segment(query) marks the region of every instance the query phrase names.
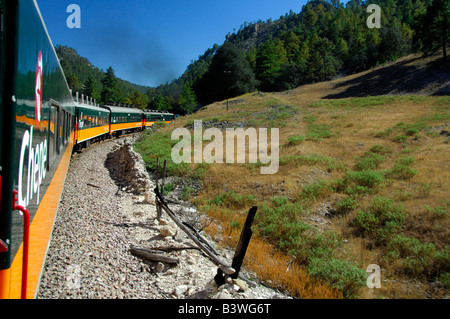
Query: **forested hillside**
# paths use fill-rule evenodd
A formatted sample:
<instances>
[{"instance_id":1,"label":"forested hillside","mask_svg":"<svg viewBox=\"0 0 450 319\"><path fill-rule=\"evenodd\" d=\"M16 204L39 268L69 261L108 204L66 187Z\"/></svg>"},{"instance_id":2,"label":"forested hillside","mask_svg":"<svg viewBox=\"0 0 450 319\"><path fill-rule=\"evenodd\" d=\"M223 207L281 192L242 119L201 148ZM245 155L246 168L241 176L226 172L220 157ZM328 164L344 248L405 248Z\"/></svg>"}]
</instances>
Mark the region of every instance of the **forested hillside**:
<instances>
[{"instance_id":1,"label":"forested hillside","mask_svg":"<svg viewBox=\"0 0 450 319\"><path fill-rule=\"evenodd\" d=\"M154 109L168 110L178 113L191 113L200 106L256 90L269 92L289 90L301 85L318 82L363 71L395 60L410 53L423 52L427 54L443 51L443 60L447 60L445 48L450 44L450 0L350 0L344 5L338 0L313 0L306 3L298 14L292 11L276 20L244 22L237 32L226 35L223 45L215 44L196 60L191 63L179 78L155 88L142 87L117 79L118 93L111 95L120 101ZM58 46L57 51L71 87L101 97L105 73L93 66L85 59L78 56L75 50ZM377 4L381 9L381 28L370 28L366 22L373 12L367 10L368 4ZM112 68L107 73L114 76Z\"/></svg>"},{"instance_id":2,"label":"forested hillside","mask_svg":"<svg viewBox=\"0 0 450 319\"><path fill-rule=\"evenodd\" d=\"M351 0L345 6L338 0L313 0L304 5L300 13L290 12L276 20L245 22L237 32L227 35L224 44L220 46L216 44L191 64L180 78L158 88L155 92L164 96L167 102L173 106L182 87L189 85L193 88L199 103L203 105L254 90L269 91L283 91L305 84L328 80L334 77L359 72L397 59L410 53L421 52L429 53L438 51L449 44L449 33L450 10L448 1L440 0L375 0L371 1ZM381 28L368 28L367 21L372 12L367 12L368 4L378 4L381 9Z\"/></svg>"},{"instance_id":3,"label":"forested hillside","mask_svg":"<svg viewBox=\"0 0 450 319\"><path fill-rule=\"evenodd\" d=\"M60 63L64 71L69 87L73 90L93 97L99 102L111 102L102 98L102 93L104 91L104 82L108 85L113 86L112 90L116 90L116 94L112 96L116 102L135 104L140 107L146 108L148 104L148 99L146 94L150 88L134 84L119 78L116 78L112 67L105 71L101 70L90 63L88 59L80 56L75 49L64 46L56 46L55 50L60 60Z\"/></svg>"}]
</instances>

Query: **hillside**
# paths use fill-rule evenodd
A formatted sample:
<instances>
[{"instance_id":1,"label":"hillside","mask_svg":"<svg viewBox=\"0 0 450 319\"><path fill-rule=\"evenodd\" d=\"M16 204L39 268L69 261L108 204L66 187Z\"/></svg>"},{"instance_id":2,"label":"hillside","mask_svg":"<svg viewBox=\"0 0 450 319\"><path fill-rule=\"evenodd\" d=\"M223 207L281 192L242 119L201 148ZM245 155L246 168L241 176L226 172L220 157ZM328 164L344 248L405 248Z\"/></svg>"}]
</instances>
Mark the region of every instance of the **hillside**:
<instances>
[{"instance_id":1,"label":"hillside","mask_svg":"<svg viewBox=\"0 0 450 319\"><path fill-rule=\"evenodd\" d=\"M255 272L270 285L289 291L293 296L303 298L331 297L358 298L442 298L450 295L450 224L448 192L450 188L449 151L450 99L448 94L450 85L448 66L435 68L440 56L423 59L416 54L371 70L330 81L306 85L279 93L252 92L230 100L222 101L207 105L195 114L183 117L154 133L150 133L134 146L142 155L149 169L154 169L156 158L167 159L169 175L182 177L170 185L182 198L191 200L201 212L214 220L205 230L223 245L235 247L248 209L254 205L259 206L253 227L254 233L245 261L245 268ZM225 128L279 128L279 170L273 175L261 175L262 162L235 164L206 163L194 164L173 164L171 150L178 142L170 140L174 128L188 128L192 135L194 120L202 120L203 128L217 127L224 134L222 145L226 145ZM369 265L380 265L381 289L369 289L366 283ZM236 152L249 155L251 149L247 143ZM204 140L203 149L211 142ZM330 287L317 286L317 281Z\"/></svg>"},{"instance_id":2,"label":"hillside","mask_svg":"<svg viewBox=\"0 0 450 319\"><path fill-rule=\"evenodd\" d=\"M104 79L106 71L102 70L91 64L88 59L80 56L75 49L64 46L56 46L55 49L68 82L69 86L72 90L82 92L83 88L89 77L91 77L95 82L99 92L101 92L102 86L102 80ZM125 97L130 96L136 91L140 92L142 94L146 94L150 88L143 86L131 83L125 80L119 78L117 79L119 88Z\"/></svg>"},{"instance_id":3,"label":"hillside","mask_svg":"<svg viewBox=\"0 0 450 319\"><path fill-rule=\"evenodd\" d=\"M156 89L160 101L164 100L169 107L177 107L177 102L183 88L187 86L192 88L199 104L203 105L257 90L268 92L283 91L307 84L330 80L334 78L369 70L411 54L421 52L428 53L443 52L450 42L449 25L450 8L448 1L436 0L376 0L369 3L380 6L380 28L369 28L367 22L371 12L367 12L369 1L351 0L345 4L334 0L309 0L298 13L291 11L275 20L244 22L237 32L227 34L222 45L215 44L189 66L181 77ZM419 71L411 81L415 84L420 76Z\"/></svg>"}]
</instances>

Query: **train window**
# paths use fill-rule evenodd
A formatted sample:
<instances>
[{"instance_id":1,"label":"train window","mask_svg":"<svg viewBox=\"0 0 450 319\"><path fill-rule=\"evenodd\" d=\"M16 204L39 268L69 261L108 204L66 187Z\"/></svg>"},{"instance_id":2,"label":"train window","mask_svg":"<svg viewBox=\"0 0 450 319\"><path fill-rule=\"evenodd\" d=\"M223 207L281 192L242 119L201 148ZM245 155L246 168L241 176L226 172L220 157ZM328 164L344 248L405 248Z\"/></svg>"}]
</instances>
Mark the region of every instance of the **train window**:
<instances>
[{"instance_id":1,"label":"train window","mask_svg":"<svg viewBox=\"0 0 450 319\"><path fill-rule=\"evenodd\" d=\"M63 111L58 110L59 115L58 122L58 149L57 147L58 154L60 154L63 144L63 136L62 132L64 123L64 115Z\"/></svg>"},{"instance_id":2,"label":"train window","mask_svg":"<svg viewBox=\"0 0 450 319\"><path fill-rule=\"evenodd\" d=\"M50 108L49 132L48 151L48 170L52 166L56 159L57 155L58 135L57 137L58 127L58 105L52 102Z\"/></svg>"}]
</instances>

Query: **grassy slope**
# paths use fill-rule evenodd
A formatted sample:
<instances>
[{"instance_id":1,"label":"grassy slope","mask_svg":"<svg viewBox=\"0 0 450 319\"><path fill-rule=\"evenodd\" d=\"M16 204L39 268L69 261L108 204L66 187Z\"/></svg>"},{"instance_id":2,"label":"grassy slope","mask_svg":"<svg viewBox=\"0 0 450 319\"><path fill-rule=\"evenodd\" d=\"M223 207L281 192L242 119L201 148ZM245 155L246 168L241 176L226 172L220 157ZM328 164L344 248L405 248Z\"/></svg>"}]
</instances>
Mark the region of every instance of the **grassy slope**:
<instances>
[{"instance_id":1,"label":"grassy slope","mask_svg":"<svg viewBox=\"0 0 450 319\"><path fill-rule=\"evenodd\" d=\"M359 94L365 85L373 95L375 91L366 80L371 72L377 72L377 78L384 75L381 68L333 81L304 86L288 92L248 94L235 99L227 113L225 102L209 105L196 114L182 118L162 129L158 136L150 136L137 147L148 163L153 163L156 151L159 157L170 156L171 146L162 151L161 143L167 143L174 128L190 126L196 118L216 122L242 122L249 127L280 128L280 169L276 175L260 175L260 164L221 164L172 166L172 172L203 179L203 187L194 201L201 210L220 222L211 224L208 231L224 244L235 246L247 211L253 204L259 207L254 227L256 231L245 264L272 284L291 291L294 296L308 298L332 298L341 297L436 298L448 295L450 280L450 225L448 192L450 180L448 136L439 135L442 130L447 130L450 119L450 96L404 95L385 95L370 97L349 97L338 99L325 99L329 95L348 96L357 85ZM371 290L366 287L366 267L376 263L382 267L382 289ZM424 92L441 92L447 83L438 81L420 89ZM401 61L399 66L414 65L422 60L412 58ZM387 66L385 76L392 71L392 66ZM386 93L387 82L380 92ZM189 188L185 186L184 193L189 195Z\"/></svg>"}]
</instances>

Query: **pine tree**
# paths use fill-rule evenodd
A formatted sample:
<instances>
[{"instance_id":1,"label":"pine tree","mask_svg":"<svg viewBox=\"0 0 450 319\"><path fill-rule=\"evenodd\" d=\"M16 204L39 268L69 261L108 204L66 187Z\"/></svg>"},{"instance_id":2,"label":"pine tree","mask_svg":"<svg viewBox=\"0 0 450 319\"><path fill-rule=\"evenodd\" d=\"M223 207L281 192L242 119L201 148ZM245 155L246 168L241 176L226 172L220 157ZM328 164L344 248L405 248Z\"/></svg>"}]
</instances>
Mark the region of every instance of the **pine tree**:
<instances>
[{"instance_id":1,"label":"pine tree","mask_svg":"<svg viewBox=\"0 0 450 319\"><path fill-rule=\"evenodd\" d=\"M145 109L148 105L148 97L145 95L144 95L136 90L135 90L133 94L129 97L130 103L131 104L141 109Z\"/></svg>"},{"instance_id":2,"label":"pine tree","mask_svg":"<svg viewBox=\"0 0 450 319\"><path fill-rule=\"evenodd\" d=\"M101 94L101 99L102 103L119 102L122 100L122 93L118 87L117 80L115 76L114 70L110 66L105 74L105 77L102 81L103 87Z\"/></svg>"},{"instance_id":3,"label":"pine tree","mask_svg":"<svg viewBox=\"0 0 450 319\"><path fill-rule=\"evenodd\" d=\"M267 91L271 91L276 83L277 78L282 74L283 66L288 60L287 57L287 53L282 42L280 40L276 41L270 39L258 48L256 64L256 78L261 82L260 89Z\"/></svg>"},{"instance_id":4,"label":"pine tree","mask_svg":"<svg viewBox=\"0 0 450 319\"><path fill-rule=\"evenodd\" d=\"M243 94L255 90L257 83L254 74L244 53L233 44L226 42L217 52L213 58L209 69L196 86L196 92L199 100L203 105L214 101L223 100L227 98Z\"/></svg>"},{"instance_id":5,"label":"pine tree","mask_svg":"<svg viewBox=\"0 0 450 319\"><path fill-rule=\"evenodd\" d=\"M197 105L196 97L195 93L191 87L190 83L185 83L183 87L183 91L180 97L180 99L179 103L181 107L181 108L185 113L190 114L192 113Z\"/></svg>"},{"instance_id":6,"label":"pine tree","mask_svg":"<svg viewBox=\"0 0 450 319\"><path fill-rule=\"evenodd\" d=\"M98 89L97 84L93 77L89 76L85 83L84 82L83 94L86 96L88 96L93 98L99 102L100 96Z\"/></svg>"},{"instance_id":7,"label":"pine tree","mask_svg":"<svg viewBox=\"0 0 450 319\"><path fill-rule=\"evenodd\" d=\"M450 44L450 1L446 0L433 0L432 4L427 8L426 13L421 16L417 25L416 24L417 40L421 45L421 50L427 55L434 53L442 49L444 61L447 61L446 47Z\"/></svg>"}]
</instances>

